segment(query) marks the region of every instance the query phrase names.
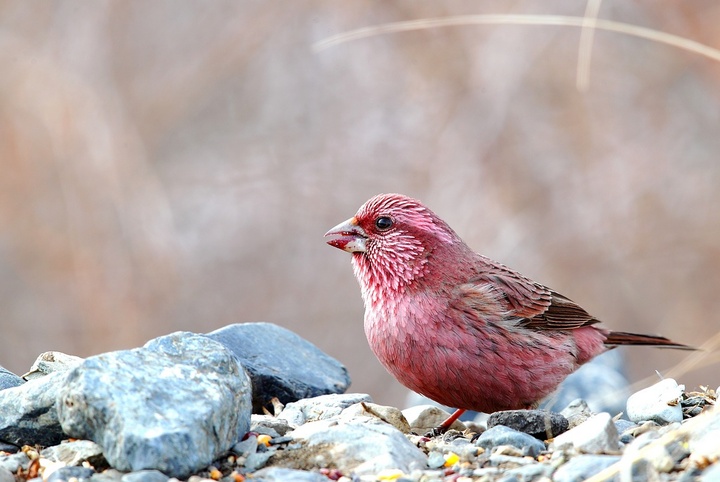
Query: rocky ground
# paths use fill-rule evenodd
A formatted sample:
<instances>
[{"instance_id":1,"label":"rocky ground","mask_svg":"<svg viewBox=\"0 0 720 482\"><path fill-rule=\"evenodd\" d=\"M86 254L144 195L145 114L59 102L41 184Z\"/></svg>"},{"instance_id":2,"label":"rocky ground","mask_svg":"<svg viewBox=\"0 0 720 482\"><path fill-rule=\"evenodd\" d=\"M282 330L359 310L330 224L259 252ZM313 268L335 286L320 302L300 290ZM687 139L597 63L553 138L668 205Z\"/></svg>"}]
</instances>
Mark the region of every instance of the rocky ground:
<instances>
[{"instance_id":1,"label":"rocky ground","mask_svg":"<svg viewBox=\"0 0 720 482\"><path fill-rule=\"evenodd\" d=\"M720 409L716 408L716 390L703 387L689 392L670 378L628 397L623 419L605 410L595 414L582 399L573 401L559 412L533 411L498 412L480 422L458 423L444 435L425 435L448 414L434 406L419 406L404 410L374 404L367 394L345 393L350 381L344 366L292 332L266 322L227 326L210 334L177 333L154 339L141 348L108 353L84 359L56 353L44 354L23 378L0 368L0 482L21 481L165 482L169 480L276 481L506 481L669 481L720 480Z\"/></svg>"}]
</instances>

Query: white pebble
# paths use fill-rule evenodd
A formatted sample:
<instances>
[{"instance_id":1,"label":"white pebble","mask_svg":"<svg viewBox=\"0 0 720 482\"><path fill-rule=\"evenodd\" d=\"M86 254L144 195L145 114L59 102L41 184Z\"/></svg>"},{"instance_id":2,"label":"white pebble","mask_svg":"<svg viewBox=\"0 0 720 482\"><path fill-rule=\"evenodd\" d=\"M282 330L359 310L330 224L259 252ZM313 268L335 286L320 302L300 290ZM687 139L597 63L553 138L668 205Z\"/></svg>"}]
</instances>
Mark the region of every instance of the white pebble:
<instances>
[{"instance_id":1,"label":"white pebble","mask_svg":"<svg viewBox=\"0 0 720 482\"><path fill-rule=\"evenodd\" d=\"M627 401L627 416L631 421L636 422L651 420L663 425L674 422L681 422L683 418L682 408L680 404L680 400L684 389L684 385L678 385L674 379L669 378L661 381L652 386L634 393Z\"/></svg>"},{"instance_id":2,"label":"white pebble","mask_svg":"<svg viewBox=\"0 0 720 482\"><path fill-rule=\"evenodd\" d=\"M620 449L619 438L615 425L610 414L606 412L602 412L591 417L584 422L570 430L556 437L553 442L553 447L557 450L562 449L573 448L580 452L591 454L611 454L615 453Z\"/></svg>"}]
</instances>

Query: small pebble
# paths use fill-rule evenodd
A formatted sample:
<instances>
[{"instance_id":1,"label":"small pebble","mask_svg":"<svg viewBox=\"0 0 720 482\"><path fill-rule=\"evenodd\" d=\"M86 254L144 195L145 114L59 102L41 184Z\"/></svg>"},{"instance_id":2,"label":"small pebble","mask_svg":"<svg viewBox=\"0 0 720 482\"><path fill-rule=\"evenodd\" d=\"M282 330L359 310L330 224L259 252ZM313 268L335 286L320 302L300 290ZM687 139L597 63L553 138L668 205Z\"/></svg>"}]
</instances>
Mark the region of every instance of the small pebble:
<instances>
[{"instance_id":1,"label":"small pebble","mask_svg":"<svg viewBox=\"0 0 720 482\"><path fill-rule=\"evenodd\" d=\"M500 445L512 445L522 450L524 455L529 455L533 457L537 456L541 451L545 450L545 444L532 436L504 426L498 425L489 429L479 436L475 444L479 447L487 449Z\"/></svg>"}]
</instances>

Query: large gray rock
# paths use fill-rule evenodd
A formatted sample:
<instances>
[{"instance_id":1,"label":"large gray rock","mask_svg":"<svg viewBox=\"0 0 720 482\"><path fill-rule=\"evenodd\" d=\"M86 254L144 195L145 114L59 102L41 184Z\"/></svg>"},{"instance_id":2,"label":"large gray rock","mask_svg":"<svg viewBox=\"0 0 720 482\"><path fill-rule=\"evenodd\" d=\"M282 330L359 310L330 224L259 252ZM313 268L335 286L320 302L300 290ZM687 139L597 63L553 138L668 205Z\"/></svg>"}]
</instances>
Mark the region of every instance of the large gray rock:
<instances>
[{"instance_id":1,"label":"large gray rock","mask_svg":"<svg viewBox=\"0 0 720 482\"><path fill-rule=\"evenodd\" d=\"M296 440L304 442L303 448L292 450L289 454L298 453L287 458L296 467L324 467L331 463L343 473L351 473L359 475L375 474L387 469L399 469L406 473L419 469L424 469L427 465L427 456L399 431L390 425L373 418L363 417L362 421L358 419L346 421L339 418L325 419L306 423L289 434Z\"/></svg>"},{"instance_id":2,"label":"large gray rock","mask_svg":"<svg viewBox=\"0 0 720 482\"><path fill-rule=\"evenodd\" d=\"M323 352L314 345L291 331L271 323L260 322L229 325L206 335L223 344L236 355L249 374L252 381L253 403L253 413L263 413L262 408L275 396L284 404L321 395L345 392L350 384L350 378L345 367L336 360Z\"/></svg>"},{"instance_id":3,"label":"large gray rock","mask_svg":"<svg viewBox=\"0 0 720 482\"><path fill-rule=\"evenodd\" d=\"M90 439L102 446L106 459L114 468L125 471L157 469L170 476L183 478L205 467L235 444L249 428L251 407L249 378L235 357L222 345L202 335L179 332L152 340L142 348L107 353L89 358L68 373L65 385L57 397L57 412L64 431L72 437Z\"/></svg>"},{"instance_id":4,"label":"large gray rock","mask_svg":"<svg viewBox=\"0 0 720 482\"><path fill-rule=\"evenodd\" d=\"M0 441L20 446L25 445L35 445L48 446L57 444L67 437L63 432L58 419L56 409L56 400L59 390L63 387L66 373L55 373L44 377L26 382L18 386L0 391Z\"/></svg>"},{"instance_id":5,"label":"large gray rock","mask_svg":"<svg viewBox=\"0 0 720 482\"><path fill-rule=\"evenodd\" d=\"M20 377L11 372L4 368L5 367L0 366L0 391L9 388L16 387L23 384L24 380Z\"/></svg>"}]
</instances>

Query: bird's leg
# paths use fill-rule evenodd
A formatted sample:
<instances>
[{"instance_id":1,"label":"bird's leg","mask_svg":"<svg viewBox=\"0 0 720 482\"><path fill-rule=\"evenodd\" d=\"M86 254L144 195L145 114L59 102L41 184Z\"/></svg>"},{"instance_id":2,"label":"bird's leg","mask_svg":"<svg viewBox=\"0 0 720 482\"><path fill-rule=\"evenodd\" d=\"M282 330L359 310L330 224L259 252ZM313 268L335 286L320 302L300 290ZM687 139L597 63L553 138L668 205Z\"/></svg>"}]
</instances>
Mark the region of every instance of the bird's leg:
<instances>
[{"instance_id":1,"label":"bird's leg","mask_svg":"<svg viewBox=\"0 0 720 482\"><path fill-rule=\"evenodd\" d=\"M437 429L443 432L447 431L454 422L459 419L459 417L467 410L463 409L456 409L456 411L452 414L444 421L442 423Z\"/></svg>"},{"instance_id":2,"label":"bird's leg","mask_svg":"<svg viewBox=\"0 0 720 482\"><path fill-rule=\"evenodd\" d=\"M452 425L466 410L464 409L456 409L456 411L452 414L437 427L431 430L426 436L432 437L440 435L445 433Z\"/></svg>"}]
</instances>

